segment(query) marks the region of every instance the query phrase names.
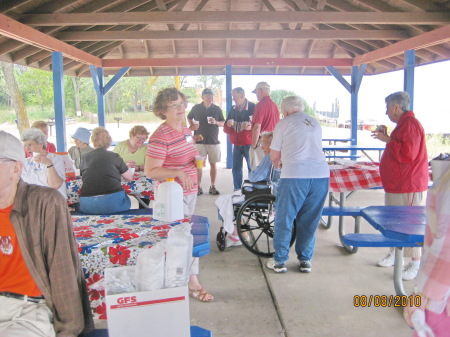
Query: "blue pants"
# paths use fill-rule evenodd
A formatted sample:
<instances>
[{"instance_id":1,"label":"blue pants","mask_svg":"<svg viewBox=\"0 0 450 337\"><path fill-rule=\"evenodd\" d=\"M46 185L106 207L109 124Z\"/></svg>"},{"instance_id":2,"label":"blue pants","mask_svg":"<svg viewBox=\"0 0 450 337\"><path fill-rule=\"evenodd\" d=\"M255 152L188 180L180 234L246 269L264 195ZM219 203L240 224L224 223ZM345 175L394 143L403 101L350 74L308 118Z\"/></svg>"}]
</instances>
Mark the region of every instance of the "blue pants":
<instances>
[{"instance_id":1,"label":"blue pants","mask_svg":"<svg viewBox=\"0 0 450 337\"><path fill-rule=\"evenodd\" d=\"M295 248L298 260L307 261L312 259L315 243L315 235L329 187L329 178L303 179L287 178L283 178L279 181L276 199L276 212L274 226L274 237L273 242L275 251L274 260L278 263L284 263L288 260L294 219L296 220L296 241Z\"/></svg>"},{"instance_id":2,"label":"blue pants","mask_svg":"<svg viewBox=\"0 0 450 337\"><path fill-rule=\"evenodd\" d=\"M104 195L88 197L80 197L80 211L87 214L111 214L124 211L129 210L131 206L131 202L125 191L121 191L113 193Z\"/></svg>"},{"instance_id":3,"label":"blue pants","mask_svg":"<svg viewBox=\"0 0 450 337\"><path fill-rule=\"evenodd\" d=\"M234 190L240 190L242 185L243 179L243 159L244 157L247 163L248 172L251 172L251 167L249 153L250 145L245 145L239 146L233 145L233 164L232 171L234 187Z\"/></svg>"}]
</instances>

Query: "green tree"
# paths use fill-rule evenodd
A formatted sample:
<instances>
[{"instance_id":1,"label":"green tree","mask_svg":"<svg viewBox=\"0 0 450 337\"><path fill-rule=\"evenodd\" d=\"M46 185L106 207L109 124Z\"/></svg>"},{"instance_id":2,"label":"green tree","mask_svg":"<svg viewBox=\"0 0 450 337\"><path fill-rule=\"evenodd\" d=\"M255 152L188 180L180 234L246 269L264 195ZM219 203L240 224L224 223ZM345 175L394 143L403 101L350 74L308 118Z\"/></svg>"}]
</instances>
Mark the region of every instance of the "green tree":
<instances>
[{"instance_id":1,"label":"green tree","mask_svg":"<svg viewBox=\"0 0 450 337\"><path fill-rule=\"evenodd\" d=\"M271 91L270 95L272 99L277 105L280 109L281 107L281 103L284 98L290 96L296 96L298 95L294 92L283 89L278 89L280 90L275 90ZM304 112L309 115L314 116L315 116L313 109L311 108L307 102L303 98L304 108Z\"/></svg>"},{"instance_id":2,"label":"green tree","mask_svg":"<svg viewBox=\"0 0 450 337\"><path fill-rule=\"evenodd\" d=\"M53 103L53 97L54 95L52 73L48 71L45 71L33 68L22 68L20 70L16 68L16 75L19 87L26 103L30 105L38 105L43 112L46 108L51 107Z\"/></svg>"},{"instance_id":3,"label":"green tree","mask_svg":"<svg viewBox=\"0 0 450 337\"><path fill-rule=\"evenodd\" d=\"M210 75L202 75L204 76L200 76L197 78L197 82L202 88L219 89L222 87L225 78L224 76Z\"/></svg>"}]
</instances>

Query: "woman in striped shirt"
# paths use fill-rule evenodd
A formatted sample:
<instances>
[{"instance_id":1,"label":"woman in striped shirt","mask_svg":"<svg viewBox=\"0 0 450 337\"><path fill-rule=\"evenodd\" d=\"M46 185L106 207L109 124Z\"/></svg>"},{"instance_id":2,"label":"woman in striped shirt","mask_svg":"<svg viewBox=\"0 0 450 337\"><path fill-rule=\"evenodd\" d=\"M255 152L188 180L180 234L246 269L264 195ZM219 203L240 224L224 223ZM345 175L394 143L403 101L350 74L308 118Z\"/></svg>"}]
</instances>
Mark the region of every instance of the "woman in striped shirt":
<instances>
[{"instance_id":1,"label":"woman in striped shirt","mask_svg":"<svg viewBox=\"0 0 450 337\"><path fill-rule=\"evenodd\" d=\"M195 157L198 153L194 146L195 142L199 136L192 136L191 130L183 125L187 103L185 95L175 88L167 88L160 91L157 96L154 103L154 114L164 120L164 121L150 137L145 164L145 173L148 178L158 181L164 181L169 178L173 178L183 187L184 215L188 216L192 215L194 211L197 197L198 183L197 178L197 170L195 164ZM197 277L199 271L198 258L194 258L191 267L189 283L189 292L192 297L204 302L209 302L213 300L213 296L204 290Z\"/></svg>"}]
</instances>

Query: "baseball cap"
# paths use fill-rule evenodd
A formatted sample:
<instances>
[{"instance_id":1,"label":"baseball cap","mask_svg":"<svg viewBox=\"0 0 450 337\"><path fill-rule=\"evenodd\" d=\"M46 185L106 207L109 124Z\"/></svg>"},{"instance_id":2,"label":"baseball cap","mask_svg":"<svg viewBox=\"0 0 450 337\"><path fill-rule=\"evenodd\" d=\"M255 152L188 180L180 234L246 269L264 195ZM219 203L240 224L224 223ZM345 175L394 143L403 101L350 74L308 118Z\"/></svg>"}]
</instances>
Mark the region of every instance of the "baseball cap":
<instances>
[{"instance_id":1,"label":"baseball cap","mask_svg":"<svg viewBox=\"0 0 450 337\"><path fill-rule=\"evenodd\" d=\"M207 88L202 91L202 96L207 95L214 95L213 91L211 89Z\"/></svg>"},{"instance_id":2,"label":"baseball cap","mask_svg":"<svg viewBox=\"0 0 450 337\"><path fill-rule=\"evenodd\" d=\"M255 88L252 92L252 93L256 93L256 90L259 89L263 88L266 89L270 89L270 85L266 82L261 82L257 83L257 84Z\"/></svg>"},{"instance_id":3,"label":"baseball cap","mask_svg":"<svg viewBox=\"0 0 450 337\"><path fill-rule=\"evenodd\" d=\"M76 130L76 131L71 137L79 140L87 144L89 144L90 137L91 135L90 131L85 128L81 128L81 127Z\"/></svg>"},{"instance_id":4,"label":"baseball cap","mask_svg":"<svg viewBox=\"0 0 450 337\"><path fill-rule=\"evenodd\" d=\"M16 161L20 161L25 162L25 153L23 145L19 139L12 135L4 131L0 131L0 159L8 159Z\"/></svg>"}]
</instances>

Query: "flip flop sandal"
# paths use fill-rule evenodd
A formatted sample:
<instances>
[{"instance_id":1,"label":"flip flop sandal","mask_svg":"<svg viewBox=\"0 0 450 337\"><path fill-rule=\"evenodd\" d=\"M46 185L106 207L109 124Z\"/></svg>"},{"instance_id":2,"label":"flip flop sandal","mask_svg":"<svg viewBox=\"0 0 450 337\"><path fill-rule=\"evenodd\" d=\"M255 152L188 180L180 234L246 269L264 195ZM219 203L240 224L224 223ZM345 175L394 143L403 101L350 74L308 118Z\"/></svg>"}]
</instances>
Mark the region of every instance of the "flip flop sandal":
<instances>
[{"instance_id":1,"label":"flip flop sandal","mask_svg":"<svg viewBox=\"0 0 450 337\"><path fill-rule=\"evenodd\" d=\"M214 300L214 299L215 298L204 289L202 288L197 290L193 289L189 289L189 295L193 298L198 300L202 302L210 302Z\"/></svg>"}]
</instances>

